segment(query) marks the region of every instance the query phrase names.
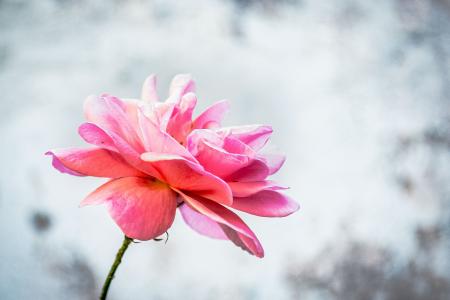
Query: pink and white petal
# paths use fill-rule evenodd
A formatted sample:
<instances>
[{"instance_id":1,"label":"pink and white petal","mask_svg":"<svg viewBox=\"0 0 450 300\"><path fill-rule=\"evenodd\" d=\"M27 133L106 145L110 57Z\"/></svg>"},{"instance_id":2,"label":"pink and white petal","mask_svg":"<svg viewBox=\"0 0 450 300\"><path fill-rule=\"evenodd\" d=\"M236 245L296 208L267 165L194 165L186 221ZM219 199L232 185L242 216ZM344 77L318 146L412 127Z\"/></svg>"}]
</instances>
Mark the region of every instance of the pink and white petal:
<instances>
[{"instance_id":1,"label":"pink and white petal","mask_svg":"<svg viewBox=\"0 0 450 300\"><path fill-rule=\"evenodd\" d=\"M188 92L182 96L181 100L178 106L180 110L183 114L188 115L184 118L191 120L192 120L192 114L195 107L197 103L197 99L196 95L192 92Z\"/></svg>"},{"instance_id":2,"label":"pink and white petal","mask_svg":"<svg viewBox=\"0 0 450 300\"><path fill-rule=\"evenodd\" d=\"M279 185L272 181L266 181L241 182L228 182L231 189L234 197L246 197L257 193L264 190L277 190L288 189Z\"/></svg>"},{"instance_id":3,"label":"pink and white petal","mask_svg":"<svg viewBox=\"0 0 450 300\"><path fill-rule=\"evenodd\" d=\"M148 102L158 102L159 98L157 92L157 79L155 74L151 74L151 75L147 77L143 84L142 88L141 97L142 100Z\"/></svg>"},{"instance_id":4,"label":"pink and white petal","mask_svg":"<svg viewBox=\"0 0 450 300\"><path fill-rule=\"evenodd\" d=\"M150 164L140 159L140 153L138 152L125 141L118 136L111 132L110 135L114 141L116 147L118 151L127 162L134 167L139 170L149 175L157 178L161 178L161 174Z\"/></svg>"},{"instance_id":5,"label":"pink and white petal","mask_svg":"<svg viewBox=\"0 0 450 300\"><path fill-rule=\"evenodd\" d=\"M188 205L182 204L179 208L184 221L191 228L198 233L207 236L211 238L220 239L229 239L219 224L208 217L204 215L197 212Z\"/></svg>"},{"instance_id":6,"label":"pink and white petal","mask_svg":"<svg viewBox=\"0 0 450 300\"><path fill-rule=\"evenodd\" d=\"M265 154L259 155L259 158L263 160L265 162L269 169L269 175L271 175L277 172L283 165L286 159L285 155L272 153L270 154Z\"/></svg>"},{"instance_id":7,"label":"pink and white petal","mask_svg":"<svg viewBox=\"0 0 450 300\"><path fill-rule=\"evenodd\" d=\"M225 225L220 225L227 236L235 245L239 247L243 250L247 252L260 258L264 258L264 250L258 240L256 243L254 239L240 233L236 231Z\"/></svg>"},{"instance_id":8,"label":"pink and white petal","mask_svg":"<svg viewBox=\"0 0 450 300\"><path fill-rule=\"evenodd\" d=\"M48 151L44 154L47 155L52 155L52 166L56 169L62 173L63 173L75 176L87 176L85 175L75 171L68 168L54 155L52 151Z\"/></svg>"},{"instance_id":9,"label":"pink and white petal","mask_svg":"<svg viewBox=\"0 0 450 300\"><path fill-rule=\"evenodd\" d=\"M192 130L192 114L196 104L197 100L195 94L191 93L186 93L182 98L178 105L174 109L167 126L167 132L178 141L181 143L184 143L187 136Z\"/></svg>"},{"instance_id":10,"label":"pink and white petal","mask_svg":"<svg viewBox=\"0 0 450 300\"><path fill-rule=\"evenodd\" d=\"M117 151L116 147L113 140L111 138L104 130L100 128L96 125L92 123L87 122L80 125L78 129L79 134L86 142L99 147L107 149L113 151Z\"/></svg>"},{"instance_id":11,"label":"pink and white petal","mask_svg":"<svg viewBox=\"0 0 450 300\"><path fill-rule=\"evenodd\" d=\"M150 240L162 234L168 230L172 224L174 220L176 209L176 193L171 190L168 186L160 182L138 177L126 177L112 180L101 186L88 196L81 204L81 206L106 203L111 216L126 236L134 239L143 240Z\"/></svg>"},{"instance_id":12,"label":"pink and white petal","mask_svg":"<svg viewBox=\"0 0 450 300\"><path fill-rule=\"evenodd\" d=\"M129 165L118 153L100 148L81 149L79 148L67 148L65 149L57 149L49 151L45 154L53 156L53 166L62 172L80 176L90 176L111 178L115 178L131 176L145 176L145 174Z\"/></svg>"},{"instance_id":13,"label":"pink and white petal","mask_svg":"<svg viewBox=\"0 0 450 300\"><path fill-rule=\"evenodd\" d=\"M88 121L97 125L107 132L111 132L119 136L126 141L137 150L142 150L142 147L138 133L136 131L136 122L133 111L137 108L132 106L133 104L129 102L125 102L115 97L104 95L99 97L91 96L87 98L84 104L84 108L85 116Z\"/></svg>"},{"instance_id":14,"label":"pink and white petal","mask_svg":"<svg viewBox=\"0 0 450 300\"><path fill-rule=\"evenodd\" d=\"M149 105L151 105L138 99L133 99L127 98L129 99L121 99L123 104L123 109L125 113L127 118L135 131L137 134L139 138L140 136L138 118L138 111L140 111L142 106Z\"/></svg>"},{"instance_id":15,"label":"pink and white petal","mask_svg":"<svg viewBox=\"0 0 450 300\"><path fill-rule=\"evenodd\" d=\"M190 152L196 155L198 151L199 146L206 142L214 147L223 151L231 154L235 154L244 155L250 158L256 157L257 153L251 148L241 141L235 138L221 134L213 130L207 129L194 129L189 135L187 139L187 145L186 145Z\"/></svg>"},{"instance_id":16,"label":"pink and white petal","mask_svg":"<svg viewBox=\"0 0 450 300\"><path fill-rule=\"evenodd\" d=\"M264 190L257 193L247 197L235 197L232 205L230 206L233 208L242 211L255 215L265 217L284 217L289 215L293 213L299 209L299 205L289 197L280 193L276 191L268 190Z\"/></svg>"},{"instance_id":17,"label":"pink and white petal","mask_svg":"<svg viewBox=\"0 0 450 300\"><path fill-rule=\"evenodd\" d=\"M157 102L153 102L146 105L142 106L141 110L144 114L150 121L159 126L160 130L166 131L167 126L175 107L175 103Z\"/></svg>"},{"instance_id":18,"label":"pink and white petal","mask_svg":"<svg viewBox=\"0 0 450 300\"><path fill-rule=\"evenodd\" d=\"M226 178L237 171L247 166L252 160L255 155L254 151L238 140L231 138L223 138L213 131L205 129L196 129L188 136L187 143L187 148L201 164L206 170L222 178Z\"/></svg>"},{"instance_id":19,"label":"pink and white petal","mask_svg":"<svg viewBox=\"0 0 450 300\"><path fill-rule=\"evenodd\" d=\"M272 126L264 125L246 125L244 126L238 126L232 127L222 128L218 130L219 133L228 136L236 138L249 146L256 151L257 151L264 147L273 131Z\"/></svg>"},{"instance_id":20,"label":"pink and white petal","mask_svg":"<svg viewBox=\"0 0 450 300\"><path fill-rule=\"evenodd\" d=\"M249 158L253 158L256 157L256 151L254 150L249 146L243 142L236 138L228 136L223 139L223 148L228 152L232 153L245 155L249 157Z\"/></svg>"},{"instance_id":21,"label":"pink and white petal","mask_svg":"<svg viewBox=\"0 0 450 300\"><path fill-rule=\"evenodd\" d=\"M198 154L198 150L199 146L203 141L207 141L210 144L217 147L218 148L222 148L223 146L223 137L218 135L217 133L211 130L205 129L194 129L189 135L187 138L186 147L190 152L191 153L195 156Z\"/></svg>"},{"instance_id":22,"label":"pink and white petal","mask_svg":"<svg viewBox=\"0 0 450 300\"><path fill-rule=\"evenodd\" d=\"M181 145L172 137L168 134L164 132L155 124L145 116L143 112L138 113L139 122L142 134L142 141L147 152L167 153L181 156L189 160L197 163L197 161L186 148Z\"/></svg>"},{"instance_id":23,"label":"pink and white petal","mask_svg":"<svg viewBox=\"0 0 450 300\"><path fill-rule=\"evenodd\" d=\"M195 83L192 78L193 77L189 74L177 74L173 79L170 85L169 92L169 97L166 102L171 102L178 103L183 95L190 92L195 92Z\"/></svg>"},{"instance_id":24,"label":"pink and white petal","mask_svg":"<svg viewBox=\"0 0 450 300\"><path fill-rule=\"evenodd\" d=\"M236 181L235 182L241 181L244 182L261 181L265 180L269 176L270 172L269 168L265 162L259 159L255 159L250 162L247 166L239 170L224 179L228 182Z\"/></svg>"},{"instance_id":25,"label":"pink and white petal","mask_svg":"<svg viewBox=\"0 0 450 300\"><path fill-rule=\"evenodd\" d=\"M140 153L119 136L111 132L107 133L101 128L95 124L89 123L84 123L79 127L84 129L79 131L80 133L85 140L98 146L102 147L107 144L109 148L113 149L119 153L126 162L135 168L151 176L155 177L160 178L160 175L157 170L152 167L152 165L140 159Z\"/></svg>"},{"instance_id":26,"label":"pink and white petal","mask_svg":"<svg viewBox=\"0 0 450 300\"><path fill-rule=\"evenodd\" d=\"M221 123L223 118L229 109L229 104L228 100L221 100L211 105L196 118L193 123L193 128L195 129L214 128L219 127Z\"/></svg>"},{"instance_id":27,"label":"pink and white petal","mask_svg":"<svg viewBox=\"0 0 450 300\"><path fill-rule=\"evenodd\" d=\"M248 157L244 155L235 154L227 152L224 150L214 146L204 140L200 140L197 145L196 154L195 158L197 159L206 170L221 178L225 178L240 169L248 165L249 161Z\"/></svg>"},{"instance_id":28,"label":"pink and white petal","mask_svg":"<svg viewBox=\"0 0 450 300\"><path fill-rule=\"evenodd\" d=\"M219 223L229 239L238 246L252 254L258 257L263 257L264 253L263 249L258 239L248 226L232 211L219 204L197 196L178 191L181 197L184 199L185 203L195 210L199 213L205 215L215 222Z\"/></svg>"},{"instance_id":29,"label":"pink and white petal","mask_svg":"<svg viewBox=\"0 0 450 300\"><path fill-rule=\"evenodd\" d=\"M161 175L160 180L166 182L173 188L194 193L200 195L205 198L227 205L231 205L232 201L232 195L228 184L218 177L206 171L198 164L190 161L180 156L157 153L152 152L148 152L141 155L141 159L151 164Z\"/></svg>"}]
</instances>

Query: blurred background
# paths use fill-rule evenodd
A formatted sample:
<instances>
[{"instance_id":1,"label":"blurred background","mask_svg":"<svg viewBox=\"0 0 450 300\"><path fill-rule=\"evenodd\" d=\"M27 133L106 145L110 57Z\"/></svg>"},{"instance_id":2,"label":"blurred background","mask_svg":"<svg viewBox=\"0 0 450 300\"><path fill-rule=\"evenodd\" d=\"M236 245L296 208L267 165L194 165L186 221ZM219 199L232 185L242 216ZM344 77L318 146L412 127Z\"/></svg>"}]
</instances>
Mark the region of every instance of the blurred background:
<instances>
[{"instance_id":1,"label":"blurred background","mask_svg":"<svg viewBox=\"0 0 450 300\"><path fill-rule=\"evenodd\" d=\"M206 238L190 230L178 216L170 232L170 242L146 242L131 245L112 285L109 299L450 299L450 2L446 0L317 1L233 0L185 1L92 0L88 1L60 0L21 1L0 0L0 299L96 299L123 236L103 207L78 208L79 202L104 180L80 178L63 175L51 168L49 157L43 155L49 148L84 145L76 130L83 121L82 104L87 95L107 92L120 97L138 97L143 79L150 73L158 73L160 95L165 98L170 80L177 73L191 73L196 80L200 100L198 112L216 100L230 98L232 108L224 124L268 123L275 129L271 145L287 154L287 162L275 179L292 188L287 192L301 204L301 211L285 219L268 219L243 216L258 236L266 250L266 257L261 260L249 255L230 243Z\"/></svg>"}]
</instances>

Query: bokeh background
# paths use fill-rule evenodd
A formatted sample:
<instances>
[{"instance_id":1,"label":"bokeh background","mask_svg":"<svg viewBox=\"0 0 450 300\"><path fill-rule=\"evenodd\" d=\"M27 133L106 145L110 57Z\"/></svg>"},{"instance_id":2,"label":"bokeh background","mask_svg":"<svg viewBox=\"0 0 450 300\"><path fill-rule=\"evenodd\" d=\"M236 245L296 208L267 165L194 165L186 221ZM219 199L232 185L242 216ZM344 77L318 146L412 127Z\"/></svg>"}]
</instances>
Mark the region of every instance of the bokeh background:
<instances>
[{"instance_id":1,"label":"bokeh background","mask_svg":"<svg viewBox=\"0 0 450 300\"><path fill-rule=\"evenodd\" d=\"M62 175L51 168L49 158L43 155L48 148L83 145L75 130L83 120L82 103L87 95L105 92L122 97L139 97L142 80L150 73L159 74L159 94L166 96L170 78L178 73L191 73L196 78L201 109L222 98L230 99L232 108L224 124L266 123L274 126L272 145L287 154L288 160L275 179L291 187L288 193L301 204L301 211L285 219L266 219L244 216L265 247L266 257L261 260L249 255L230 243L208 239L189 230L178 215L167 243L147 242L131 245L112 285L110 299L430 299L450 299L450 2L446 0L317 1L309 0L288 1L214 0L203 1L73 0L0 0L0 298L4 300L29 299L95 299L122 239L121 233L102 207L78 208L79 201L103 181Z\"/></svg>"}]
</instances>

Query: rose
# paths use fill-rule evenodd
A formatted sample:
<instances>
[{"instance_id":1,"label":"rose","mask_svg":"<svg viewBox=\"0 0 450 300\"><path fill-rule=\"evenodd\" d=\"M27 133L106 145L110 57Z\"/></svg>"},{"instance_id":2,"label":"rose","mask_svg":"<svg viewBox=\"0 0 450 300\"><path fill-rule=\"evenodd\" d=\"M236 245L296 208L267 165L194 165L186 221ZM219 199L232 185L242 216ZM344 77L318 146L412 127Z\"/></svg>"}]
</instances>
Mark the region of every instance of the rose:
<instances>
[{"instance_id":1,"label":"rose","mask_svg":"<svg viewBox=\"0 0 450 300\"><path fill-rule=\"evenodd\" d=\"M165 102L159 102L156 91L156 77L150 76L144 83L141 100L117 98L106 94L99 97L91 96L85 102L84 109L87 122L79 126L79 133L84 140L94 146L86 149L75 148L51 150L47 154L53 155L53 166L62 172L80 176L106 177L110 179L84 199L81 205L106 204L111 216L126 236L133 239L146 240L155 238L168 230L172 225L178 205L186 223L196 231L211 237L230 240L238 246L256 256L263 257L263 249L256 236L232 209L238 210L259 216L272 217L286 216L298 210L298 205L279 191L284 188L266 178L278 171L284 162L284 156L264 154L261 151L272 133L271 127L258 125L220 128L222 118L228 109L228 101L219 101L208 108L196 118L192 118L197 99L195 95L195 85L189 75L177 75L172 82L169 97Z\"/></svg>"}]
</instances>

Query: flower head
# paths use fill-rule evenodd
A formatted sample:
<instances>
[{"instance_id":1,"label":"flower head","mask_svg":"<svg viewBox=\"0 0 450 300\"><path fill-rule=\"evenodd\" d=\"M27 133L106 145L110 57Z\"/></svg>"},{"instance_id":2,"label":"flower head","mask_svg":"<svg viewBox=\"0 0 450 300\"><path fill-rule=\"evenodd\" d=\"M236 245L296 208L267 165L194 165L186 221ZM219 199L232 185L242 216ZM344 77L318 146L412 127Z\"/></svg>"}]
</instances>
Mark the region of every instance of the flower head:
<instances>
[{"instance_id":1,"label":"flower head","mask_svg":"<svg viewBox=\"0 0 450 300\"><path fill-rule=\"evenodd\" d=\"M209 237L228 240L257 257L263 257L264 251L256 236L233 210L243 211L250 214L267 217L284 217L298 210L298 204L279 191L285 188L266 178L279 170L285 160L283 155L265 154L261 152L272 132L271 126L258 125L231 127L220 127L222 119L228 108L228 101L218 101L193 119L193 112L197 101L194 82L189 75L178 75L172 80L168 100L160 103L156 91L156 78L152 75L144 82L141 100L131 99L121 99L107 94L87 97L84 106L84 112L87 122L79 126L79 135L93 147L57 149L46 152L53 156L52 165L61 172L79 176L105 177L110 179L86 197L80 205L105 204L111 216L126 236L140 240L152 239L166 232L173 222L178 206L185 222L194 230Z\"/></svg>"}]
</instances>

